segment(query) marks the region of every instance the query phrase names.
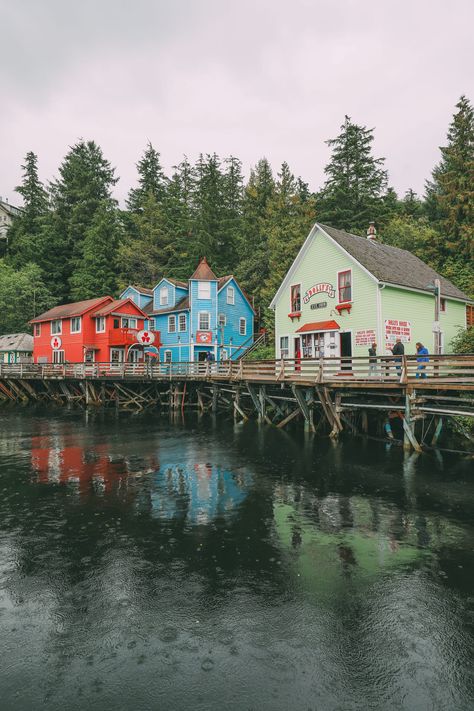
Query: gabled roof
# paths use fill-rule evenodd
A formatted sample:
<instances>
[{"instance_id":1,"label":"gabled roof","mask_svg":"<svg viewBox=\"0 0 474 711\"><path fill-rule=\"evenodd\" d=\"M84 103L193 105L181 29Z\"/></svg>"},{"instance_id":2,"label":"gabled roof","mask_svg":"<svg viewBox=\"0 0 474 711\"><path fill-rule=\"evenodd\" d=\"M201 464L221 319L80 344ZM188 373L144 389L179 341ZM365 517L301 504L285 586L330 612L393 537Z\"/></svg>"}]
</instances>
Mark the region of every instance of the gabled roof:
<instances>
[{"instance_id":1,"label":"gabled roof","mask_svg":"<svg viewBox=\"0 0 474 711\"><path fill-rule=\"evenodd\" d=\"M442 276L409 251L387 245L375 240L371 240L340 230L316 222L269 306L274 307L279 295L290 279L297 265L304 255L312 240L316 235L318 230L334 242L360 265L378 282L420 291L431 293L435 278L440 280L442 296L468 301L469 297L448 280Z\"/></svg>"},{"instance_id":2,"label":"gabled roof","mask_svg":"<svg viewBox=\"0 0 474 711\"><path fill-rule=\"evenodd\" d=\"M212 270L207 261L206 257L202 257L200 261L198 266L193 274L190 278L190 280L202 280L209 281L213 280L218 281L217 277Z\"/></svg>"},{"instance_id":3,"label":"gabled roof","mask_svg":"<svg viewBox=\"0 0 474 711\"><path fill-rule=\"evenodd\" d=\"M25 352L33 352L33 338L30 334L24 333L18 333L16 334L9 334L0 336L0 351Z\"/></svg>"},{"instance_id":4,"label":"gabled roof","mask_svg":"<svg viewBox=\"0 0 474 711\"><path fill-rule=\"evenodd\" d=\"M238 281L233 274L218 278L218 292L222 290L232 279L238 287L254 313L255 313L254 307L249 297Z\"/></svg>"},{"instance_id":5,"label":"gabled roof","mask_svg":"<svg viewBox=\"0 0 474 711\"><path fill-rule=\"evenodd\" d=\"M128 304L145 317L148 315L130 298L125 299L120 299L114 300L101 306L93 312L94 317L101 316L105 316ZM124 316L128 315L125 312Z\"/></svg>"},{"instance_id":6,"label":"gabled roof","mask_svg":"<svg viewBox=\"0 0 474 711\"><path fill-rule=\"evenodd\" d=\"M128 289L129 288L131 288L140 293L145 295L149 295L152 296L153 294L153 289L148 288L135 285L129 285ZM126 290L127 289L123 290L126 291Z\"/></svg>"},{"instance_id":7,"label":"gabled roof","mask_svg":"<svg viewBox=\"0 0 474 711\"><path fill-rule=\"evenodd\" d=\"M0 198L0 207L7 213L11 216L14 217L21 215L23 213L24 209L19 207L14 206Z\"/></svg>"},{"instance_id":8,"label":"gabled roof","mask_svg":"<svg viewBox=\"0 0 474 711\"><path fill-rule=\"evenodd\" d=\"M159 309L153 309L153 303L148 304L144 307L144 311L150 316L159 315L178 311L182 311L189 310L189 296L186 296L181 299L173 306L169 306Z\"/></svg>"},{"instance_id":9,"label":"gabled roof","mask_svg":"<svg viewBox=\"0 0 474 711\"><path fill-rule=\"evenodd\" d=\"M97 308L102 304L113 301L112 296L104 296L96 298L68 304L59 305L40 315L32 319L29 323L33 323L52 320L72 317L82 315L92 309Z\"/></svg>"},{"instance_id":10,"label":"gabled roof","mask_svg":"<svg viewBox=\"0 0 474 711\"><path fill-rule=\"evenodd\" d=\"M165 279L173 284L174 286L185 289L188 289L188 282L174 279L169 277L165 277Z\"/></svg>"}]
</instances>

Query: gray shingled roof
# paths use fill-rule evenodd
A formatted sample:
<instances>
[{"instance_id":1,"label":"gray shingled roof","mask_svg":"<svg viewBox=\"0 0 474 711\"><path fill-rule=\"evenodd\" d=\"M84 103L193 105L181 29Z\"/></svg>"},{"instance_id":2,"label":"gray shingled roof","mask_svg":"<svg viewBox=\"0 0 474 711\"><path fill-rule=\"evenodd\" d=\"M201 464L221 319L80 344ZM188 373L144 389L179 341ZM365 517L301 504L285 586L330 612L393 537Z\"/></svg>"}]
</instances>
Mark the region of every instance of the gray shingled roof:
<instances>
[{"instance_id":1,"label":"gray shingled roof","mask_svg":"<svg viewBox=\"0 0 474 711\"><path fill-rule=\"evenodd\" d=\"M184 311L189 309L189 298L190 297L186 296L181 299L173 306L169 306L159 309L153 309L153 302L143 307L144 311L151 316L163 314L170 313L178 311Z\"/></svg>"},{"instance_id":2,"label":"gray shingled roof","mask_svg":"<svg viewBox=\"0 0 474 711\"><path fill-rule=\"evenodd\" d=\"M421 290L429 291L429 285L434 283L434 279L439 278L441 285L441 294L448 297L469 300L467 295L417 257L408 251L349 233L318 223L323 230L363 266L380 281Z\"/></svg>"},{"instance_id":3,"label":"gray shingled roof","mask_svg":"<svg viewBox=\"0 0 474 711\"><path fill-rule=\"evenodd\" d=\"M0 336L0 352L12 351L15 352L33 352L33 338L30 334L24 333L19 333Z\"/></svg>"}]
</instances>

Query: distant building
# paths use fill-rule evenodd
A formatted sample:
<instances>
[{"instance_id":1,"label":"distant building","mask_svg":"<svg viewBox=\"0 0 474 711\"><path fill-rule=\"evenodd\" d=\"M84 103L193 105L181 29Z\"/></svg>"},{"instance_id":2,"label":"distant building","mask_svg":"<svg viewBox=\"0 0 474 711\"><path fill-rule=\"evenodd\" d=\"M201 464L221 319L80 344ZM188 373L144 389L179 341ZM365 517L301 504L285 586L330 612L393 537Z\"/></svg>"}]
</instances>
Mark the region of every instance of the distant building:
<instances>
[{"instance_id":1,"label":"distant building","mask_svg":"<svg viewBox=\"0 0 474 711\"><path fill-rule=\"evenodd\" d=\"M21 216L23 209L12 205L5 199L4 201L0 196L0 243L3 241L7 242L7 236L8 230L12 223L14 218Z\"/></svg>"},{"instance_id":2,"label":"distant building","mask_svg":"<svg viewBox=\"0 0 474 711\"><path fill-rule=\"evenodd\" d=\"M436 333L439 338L442 353L450 351L450 345L459 328L466 327L472 318L472 302L467 295L409 251L387 245L377 241L373 224L369 227L367 238L316 223L307 237L272 301L270 306L275 312L276 357L305 358L367 356L369 347L375 341L378 355L390 355L390 349L399 337L404 344L406 354L415 354L415 342L421 342L433 353ZM440 281L439 319L435 322L435 279Z\"/></svg>"},{"instance_id":3,"label":"distant building","mask_svg":"<svg viewBox=\"0 0 474 711\"><path fill-rule=\"evenodd\" d=\"M8 363L12 364L32 361L33 347L33 338L30 334L24 333L1 335L0 338L0 363Z\"/></svg>"},{"instance_id":4,"label":"distant building","mask_svg":"<svg viewBox=\"0 0 474 711\"><path fill-rule=\"evenodd\" d=\"M98 362L102 363L143 362L146 350L151 347L159 347L159 334L144 327L148 315L129 298L115 300L110 296L106 296L74 303L57 306L31 320L34 332L33 354L35 363L57 363Z\"/></svg>"},{"instance_id":5,"label":"distant building","mask_svg":"<svg viewBox=\"0 0 474 711\"><path fill-rule=\"evenodd\" d=\"M130 286L122 292L121 298L130 298L148 314L148 326L160 332L161 339L160 360L168 362L205 360L209 351L215 360L237 359L254 341L254 308L233 274L218 278L212 270L204 257L187 282L165 277L152 290L137 286Z\"/></svg>"}]
</instances>

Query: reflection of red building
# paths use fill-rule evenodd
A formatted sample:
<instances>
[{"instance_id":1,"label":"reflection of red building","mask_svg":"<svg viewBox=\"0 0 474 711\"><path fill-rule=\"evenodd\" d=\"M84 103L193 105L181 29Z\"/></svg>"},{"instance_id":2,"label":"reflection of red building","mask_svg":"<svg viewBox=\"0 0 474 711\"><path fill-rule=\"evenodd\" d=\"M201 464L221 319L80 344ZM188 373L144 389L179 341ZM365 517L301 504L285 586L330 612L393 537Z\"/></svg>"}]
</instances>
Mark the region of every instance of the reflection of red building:
<instances>
[{"instance_id":1,"label":"reflection of red building","mask_svg":"<svg viewBox=\"0 0 474 711\"><path fill-rule=\"evenodd\" d=\"M149 317L130 299L114 300L110 295L55 307L32 320L34 335L33 357L35 363L70 363L83 362L120 363L128 360L135 362L143 360L145 347L153 345L159 347L160 343L159 332L144 330L144 320Z\"/></svg>"}]
</instances>

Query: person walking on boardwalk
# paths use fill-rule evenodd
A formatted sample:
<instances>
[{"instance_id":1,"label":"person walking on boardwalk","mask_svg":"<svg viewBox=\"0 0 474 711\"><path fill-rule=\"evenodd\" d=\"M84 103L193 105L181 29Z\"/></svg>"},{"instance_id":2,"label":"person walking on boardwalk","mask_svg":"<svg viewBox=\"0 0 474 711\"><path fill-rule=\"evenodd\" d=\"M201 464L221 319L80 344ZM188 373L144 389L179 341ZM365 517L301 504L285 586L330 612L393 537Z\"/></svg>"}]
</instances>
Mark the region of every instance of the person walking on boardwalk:
<instances>
[{"instance_id":1,"label":"person walking on boardwalk","mask_svg":"<svg viewBox=\"0 0 474 711\"><path fill-rule=\"evenodd\" d=\"M417 355L416 359L418 363L416 377L419 378L426 378L426 363L429 362L429 357L428 359L429 351L421 342L417 342L416 345Z\"/></svg>"},{"instance_id":2,"label":"person walking on boardwalk","mask_svg":"<svg viewBox=\"0 0 474 711\"><path fill-rule=\"evenodd\" d=\"M369 377L377 374L377 359L376 355L377 344L374 342L368 350L369 356Z\"/></svg>"},{"instance_id":3,"label":"person walking on boardwalk","mask_svg":"<svg viewBox=\"0 0 474 711\"><path fill-rule=\"evenodd\" d=\"M390 349L393 355L397 356L395 359L397 373L400 377L401 373L401 367L400 363L402 362L402 357L404 354L404 346L400 338L397 338L394 346Z\"/></svg>"}]
</instances>

